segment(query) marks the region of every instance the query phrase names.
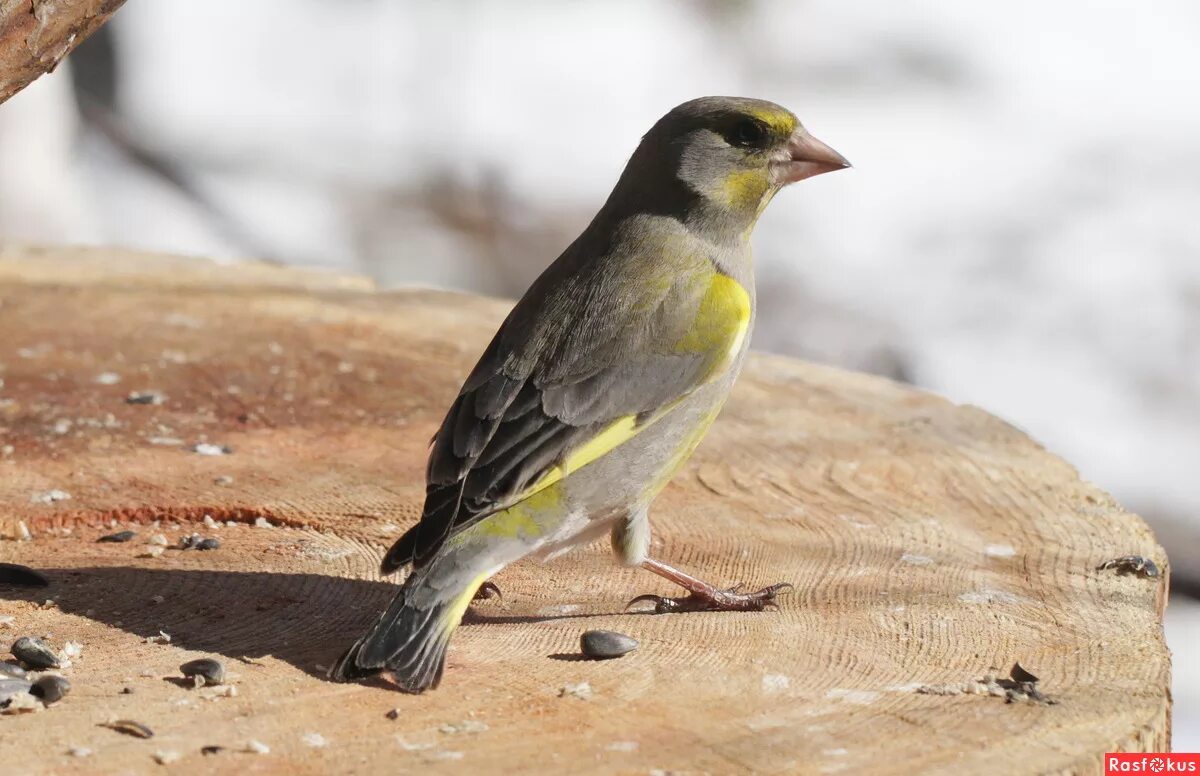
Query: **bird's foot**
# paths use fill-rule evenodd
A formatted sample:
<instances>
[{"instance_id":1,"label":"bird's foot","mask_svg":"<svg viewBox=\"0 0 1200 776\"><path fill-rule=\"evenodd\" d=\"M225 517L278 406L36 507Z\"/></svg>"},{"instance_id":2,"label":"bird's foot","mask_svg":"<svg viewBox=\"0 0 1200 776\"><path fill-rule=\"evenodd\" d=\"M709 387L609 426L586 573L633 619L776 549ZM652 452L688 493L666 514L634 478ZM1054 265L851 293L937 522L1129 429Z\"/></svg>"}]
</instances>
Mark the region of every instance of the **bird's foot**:
<instances>
[{"instance_id":1,"label":"bird's foot","mask_svg":"<svg viewBox=\"0 0 1200 776\"><path fill-rule=\"evenodd\" d=\"M794 588L790 583L778 583L751 593L739 593L740 585L725 590L713 587L694 591L685 596L673 598L649 594L636 597L626 605L626 609L642 602L654 602L654 614L706 611L759 611L778 606L776 599L779 593Z\"/></svg>"},{"instance_id":2,"label":"bird's foot","mask_svg":"<svg viewBox=\"0 0 1200 776\"><path fill-rule=\"evenodd\" d=\"M473 597L472 601L480 601L489 600L493 598L498 598L502 599L502 594L500 588L494 583L490 581L486 581L478 588Z\"/></svg>"}]
</instances>

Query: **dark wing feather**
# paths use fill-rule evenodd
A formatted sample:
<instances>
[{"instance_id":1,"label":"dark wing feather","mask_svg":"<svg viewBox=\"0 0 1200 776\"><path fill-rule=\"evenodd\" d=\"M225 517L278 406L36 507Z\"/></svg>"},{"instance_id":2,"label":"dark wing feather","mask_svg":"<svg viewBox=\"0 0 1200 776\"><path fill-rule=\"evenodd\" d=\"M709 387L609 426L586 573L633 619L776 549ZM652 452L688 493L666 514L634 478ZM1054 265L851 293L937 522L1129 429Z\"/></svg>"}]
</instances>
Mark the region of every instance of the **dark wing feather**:
<instances>
[{"instance_id":1,"label":"dark wing feather","mask_svg":"<svg viewBox=\"0 0 1200 776\"><path fill-rule=\"evenodd\" d=\"M426 503L422 519L395 544L382 563L387 574L410 562L422 566L447 538L510 504L543 474L614 421L629 414L644 417L682 397L703 382L712 354L671 352L669 344L678 340L694 319L714 268L702 257L675 269L667 283L649 284L639 275L642 266L626 266L623 273L595 264L573 267L560 261L545 273L513 310L469 376L434 439L428 463ZM608 274L607 282L597 282L596 272Z\"/></svg>"}]
</instances>

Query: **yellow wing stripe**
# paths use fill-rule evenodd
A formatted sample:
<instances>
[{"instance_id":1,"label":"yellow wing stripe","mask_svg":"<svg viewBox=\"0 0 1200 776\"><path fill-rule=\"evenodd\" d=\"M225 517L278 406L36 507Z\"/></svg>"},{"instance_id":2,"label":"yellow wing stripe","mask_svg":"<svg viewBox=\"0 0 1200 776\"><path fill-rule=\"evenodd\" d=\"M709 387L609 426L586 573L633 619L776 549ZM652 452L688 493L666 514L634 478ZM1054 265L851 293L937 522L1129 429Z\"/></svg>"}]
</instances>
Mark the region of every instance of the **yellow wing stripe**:
<instances>
[{"instance_id":1,"label":"yellow wing stripe","mask_svg":"<svg viewBox=\"0 0 1200 776\"><path fill-rule=\"evenodd\" d=\"M642 430L649 422L639 428L636 415L628 415L617 419L589 441L567 456L561 465L556 466L547 471L521 498L525 497L557 482L566 476L594 461L630 439Z\"/></svg>"}]
</instances>

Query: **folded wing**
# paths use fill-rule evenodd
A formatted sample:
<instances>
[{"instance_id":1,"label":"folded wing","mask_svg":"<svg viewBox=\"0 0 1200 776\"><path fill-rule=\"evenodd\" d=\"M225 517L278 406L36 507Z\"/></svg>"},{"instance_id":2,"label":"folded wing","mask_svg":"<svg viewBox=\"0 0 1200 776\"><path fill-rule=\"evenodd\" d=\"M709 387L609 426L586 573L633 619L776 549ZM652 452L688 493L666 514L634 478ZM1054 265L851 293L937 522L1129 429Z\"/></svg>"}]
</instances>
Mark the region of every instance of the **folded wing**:
<instances>
[{"instance_id":1,"label":"folded wing","mask_svg":"<svg viewBox=\"0 0 1200 776\"><path fill-rule=\"evenodd\" d=\"M729 367L748 330L751 306L748 292L702 257L674 262L671 272L652 272L638 264L619 268L600 263L573 267L556 264L530 290L508 317L468 378L434 439L427 467L427 495L422 519L395 544L382 562L384 574L411 562L421 567L448 538L493 513L511 506L621 445L671 409L682 398ZM613 273L607 282L596 283L595 272Z\"/></svg>"}]
</instances>

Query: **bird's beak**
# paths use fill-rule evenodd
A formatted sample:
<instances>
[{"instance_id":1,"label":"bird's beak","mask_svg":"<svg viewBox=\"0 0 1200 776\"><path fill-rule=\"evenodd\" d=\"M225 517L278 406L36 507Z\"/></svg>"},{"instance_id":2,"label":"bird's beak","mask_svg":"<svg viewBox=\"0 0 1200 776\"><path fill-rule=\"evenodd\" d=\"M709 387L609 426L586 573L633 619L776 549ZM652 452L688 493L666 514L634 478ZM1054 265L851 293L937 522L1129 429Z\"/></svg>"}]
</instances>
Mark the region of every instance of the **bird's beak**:
<instances>
[{"instance_id":1,"label":"bird's beak","mask_svg":"<svg viewBox=\"0 0 1200 776\"><path fill-rule=\"evenodd\" d=\"M803 128L799 128L790 137L785 150L786 155L771 164L775 184L782 186L822 174L847 168L852 165L843 156L829 146L814 137Z\"/></svg>"}]
</instances>

